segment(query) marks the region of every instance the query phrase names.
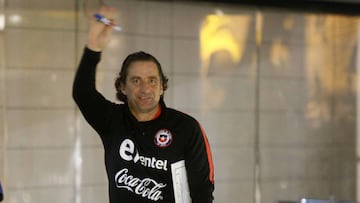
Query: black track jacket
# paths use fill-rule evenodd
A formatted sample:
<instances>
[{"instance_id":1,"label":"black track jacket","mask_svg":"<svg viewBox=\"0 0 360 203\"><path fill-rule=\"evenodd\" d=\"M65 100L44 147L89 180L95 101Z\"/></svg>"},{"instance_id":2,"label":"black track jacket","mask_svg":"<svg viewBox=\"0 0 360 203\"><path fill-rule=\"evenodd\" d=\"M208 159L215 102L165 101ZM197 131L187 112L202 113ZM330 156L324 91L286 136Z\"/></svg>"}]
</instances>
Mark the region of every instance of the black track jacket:
<instances>
[{"instance_id":1,"label":"black track jacket","mask_svg":"<svg viewBox=\"0 0 360 203\"><path fill-rule=\"evenodd\" d=\"M117 104L107 100L96 90L95 79L97 65L101 57L101 52L95 52L85 47L81 61L76 74L73 86L73 97L86 120L97 132L100 136L104 147L105 155L105 163L109 185L109 198L111 203L159 202L164 203L175 202L171 168L171 164L185 159L186 168L192 202L197 203L212 203L214 186L213 167L210 149L206 136L198 122L188 115L167 107L161 98L161 114L153 120L139 123L130 112L127 104Z\"/></svg>"}]
</instances>

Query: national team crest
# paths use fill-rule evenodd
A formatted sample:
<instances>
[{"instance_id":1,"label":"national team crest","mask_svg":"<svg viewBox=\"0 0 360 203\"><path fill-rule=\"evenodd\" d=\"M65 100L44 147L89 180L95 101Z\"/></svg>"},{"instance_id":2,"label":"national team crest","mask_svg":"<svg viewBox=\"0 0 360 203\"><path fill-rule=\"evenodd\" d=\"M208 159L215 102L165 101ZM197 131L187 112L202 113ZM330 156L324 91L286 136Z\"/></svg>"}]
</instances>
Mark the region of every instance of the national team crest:
<instances>
[{"instance_id":1,"label":"national team crest","mask_svg":"<svg viewBox=\"0 0 360 203\"><path fill-rule=\"evenodd\" d=\"M154 141L155 145L157 145L159 147L168 147L172 142L172 135L170 131L166 129L161 129L155 134Z\"/></svg>"}]
</instances>

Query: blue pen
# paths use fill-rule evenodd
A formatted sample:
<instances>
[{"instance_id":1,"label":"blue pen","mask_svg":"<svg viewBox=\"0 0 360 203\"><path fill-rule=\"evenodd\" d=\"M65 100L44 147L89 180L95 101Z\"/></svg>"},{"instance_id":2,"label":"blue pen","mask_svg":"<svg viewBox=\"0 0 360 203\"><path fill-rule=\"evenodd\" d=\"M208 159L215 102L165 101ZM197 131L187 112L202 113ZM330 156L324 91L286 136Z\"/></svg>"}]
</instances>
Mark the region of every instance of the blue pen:
<instances>
[{"instance_id":1,"label":"blue pen","mask_svg":"<svg viewBox=\"0 0 360 203\"><path fill-rule=\"evenodd\" d=\"M96 14L98 13L94 14L95 19L100 22L106 25L111 26L112 26L113 29L117 31L121 31L122 29L121 27L116 25L117 24L112 23L110 19L106 18L100 14Z\"/></svg>"}]
</instances>

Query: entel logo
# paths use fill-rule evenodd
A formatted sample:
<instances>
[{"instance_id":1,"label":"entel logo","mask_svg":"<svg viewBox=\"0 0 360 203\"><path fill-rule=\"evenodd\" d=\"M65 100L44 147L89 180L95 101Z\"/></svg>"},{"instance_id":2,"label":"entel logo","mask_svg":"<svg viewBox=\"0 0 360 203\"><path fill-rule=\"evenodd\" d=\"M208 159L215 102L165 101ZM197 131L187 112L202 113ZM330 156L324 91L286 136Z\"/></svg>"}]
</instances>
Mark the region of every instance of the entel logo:
<instances>
[{"instance_id":1,"label":"entel logo","mask_svg":"<svg viewBox=\"0 0 360 203\"><path fill-rule=\"evenodd\" d=\"M147 157L139 155L138 151L136 150L135 145L132 140L128 139L125 139L121 144L119 151L121 158L127 161L132 161L136 164L140 159L140 164L146 167L157 169L159 169L167 171L167 160L158 160L154 157Z\"/></svg>"}]
</instances>

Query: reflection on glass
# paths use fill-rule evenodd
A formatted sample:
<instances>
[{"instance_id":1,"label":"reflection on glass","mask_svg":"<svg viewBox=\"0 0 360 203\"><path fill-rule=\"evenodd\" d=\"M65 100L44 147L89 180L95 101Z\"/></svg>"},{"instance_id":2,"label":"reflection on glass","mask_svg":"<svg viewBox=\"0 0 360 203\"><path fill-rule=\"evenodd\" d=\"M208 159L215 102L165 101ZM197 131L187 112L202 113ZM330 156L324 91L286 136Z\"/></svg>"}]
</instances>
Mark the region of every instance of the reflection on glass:
<instances>
[{"instance_id":1,"label":"reflection on glass","mask_svg":"<svg viewBox=\"0 0 360 203\"><path fill-rule=\"evenodd\" d=\"M313 125L318 126L325 122L329 122L332 118L339 119L346 117L351 109L346 107L350 100L339 102L334 103L335 97L343 98L355 93L355 82L356 72L354 64L356 60L356 52L358 19L338 16L330 16L308 15L306 18L306 28L305 32L306 36L306 62L305 66L306 70L306 78L309 96L309 100L305 114L306 118L312 120ZM335 109L337 114L333 114Z\"/></svg>"},{"instance_id":2,"label":"reflection on glass","mask_svg":"<svg viewBox=\"0 0 360 203\"><path fill-rule=\"evenodd\" d=\"M325 199L331 196L341 199L354 199L356 181L354 181L356 174L355 168L356 162L355 152L356 128L356 69L359 19L354 17L329 15L298 15L290 13L274 13L270 12L252 16L242 15L208 15L204 20L200 31L201 81L201 103L202 113L212 110L227 110L236 111L243 103L229 107L229 100L243 96L240 91L248 91L260 101L258 112L260 118L258 124L260 155L260 176L261 191L256 191L254 196L260 201L261 197L271 193L275 198L296 200L303 196L314 196ZM233 75L233 73L247 73L254 65L259 67L259 78L252 75ZM249 87L241 87L239 81L254 80ZM256 81L260 86L258 95L254 94ZM257 58L250 63L241 63L252 57ZM285 164L289 160L297 160L294 165ZM241 132L235 132L235 136L241 136ZM255 51L248 45L257 46ZM264 155L262 151L266 151L270 154ZM248 102L254 100L237 100ZM233 88L233 84L238 86Z\"/></svg>"},{"instance_id":3,"label":"reflection on glass","mask_svg":"<svg viewBox=\"0 0 360 203\"><path fill-rule=\"evenodd\" d=\"M207 16L202 24L200 32L200 52L202 65L201 70L201 75L205 77L208 72L210 62L212 58L216 53L223 52L229 55L231 62L235 64L241 61L246 45L246 40L248 36L247 28L248 28L250 21L250 17L246 15L235 15L213 14Z\"/></svg>"},{"instance_id":4,"label":"reflection on glass","mask_svg":"<svg viewBox=\"0 0 360 203\"><path fill-rule=\"evenodd\" d=\"M202 109L206 111L211 108L218 108L222 106L226 96L225 87L217 85L210 81L208 77L210 65L214 62L221 64L221 68L220 72L224 73L225 69L229 70L229 74L241 60L244 54L244 50L246 49L246 40L248 37L248 29L250 22L250 16L246 15L225 15L221 12L216 12L218 13L209 15L204 19L200 31L200 39L201 77L201 89Z\"/></svg>"}]
</instances>

